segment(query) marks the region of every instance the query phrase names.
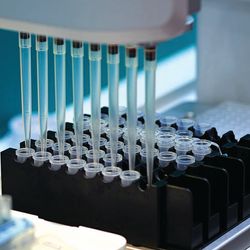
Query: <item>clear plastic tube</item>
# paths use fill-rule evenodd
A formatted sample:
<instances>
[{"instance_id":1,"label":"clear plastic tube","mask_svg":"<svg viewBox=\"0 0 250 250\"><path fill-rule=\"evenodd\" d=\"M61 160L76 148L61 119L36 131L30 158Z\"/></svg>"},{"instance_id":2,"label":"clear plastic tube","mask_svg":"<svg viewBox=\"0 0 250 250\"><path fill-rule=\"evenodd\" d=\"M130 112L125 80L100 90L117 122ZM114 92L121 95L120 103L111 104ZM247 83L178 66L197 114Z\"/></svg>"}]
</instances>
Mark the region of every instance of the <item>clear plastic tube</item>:
<instances>
[{"instance_id":1,"label":"clear plastic tube","mask_svg":"<svg viewBox=\"0 0 250 250\"><path fill-rule=\"evenodd\" d=\"M194 125L194 121L190 119L182 118L184 119L178 119L176 123L177 123L178 129L179 131L183 130L185 131L187 130Z\"/></svg>"},{"instance_id":2,"label":"clear plastic tube","mask_svg":"<svg viewBox=\"0 0 250 250\"><path fill-rule=\"evenodd\" d=\"M192 146L193 140L191 138L187 137L178 137L180 138L176 138L175 143L175 148L177 155L184 155L191 150L192 150Z\"/></svg>"},{"instance_id":3,"label":"clear plastic tube","mask_svg":"<svg viewBox=\"0 0 250 250\"><path fill-rule=\"evenodd\" d=\"M124 143L120 141L117 141L117 151L122 150L124 147ZM105 146L108 153L110 153L111 149L110 151L111 148L111 146L110 142L106 142Z\"/></svg>"},{"instance_id":4,"label":"clear plastic tube","mask_svg":"<svg viewBox=\"0 0 250 250\"><path fill-rule=\"evenodd\" d=\"M142 149L141 149L140 153L141 157L141 161L147 163L148 153L146 149L146 148ZM153 148L152 153L152 157L154 161L154 158L158 156L159 152L159 150L155 148Z\"/></svg>"},{"instance_id":5,"label":"clear plastic tube","mask_svg":"<svg viewBox=\"0 0 250 250\"><path fill-rule=\"evenodd\" d=\"M102 137L100 137L99 147L100 146L101 147L105 147L107 143L107 139ZM92 146L93 149L93 143L92 145L93 142L90 138L88 142L90 146Z\"/></svg>"},{"instance_id":6,"label":"clear plastic tube","mask_svg":"<svg viewBox=\"0 0 250 250\"><path fill-rule=\"evenodd\" d=\"M65 122L66 100L66 91L65 70L65 59L66 47L64 39L56 38L54 40L53 48L54 58L55 90L55 100L56 112L57 126L57 130L59 150L59 154L62 155L64 154L65 131Z\"/></svg>"},{"instance_id":7,"label":"clear plastic tube","mask_svg":"<svg viewBox=\"0 0 250 250\"><path fill-rule=\"evenodd\" d=\"M156 67L156 46L145 47L145 60L144 64L145 74L145 117L146 145L147 157L146 155L147 170L147 174L148 186L151 186L152 182L153 175L154 157L155 132L155 89Z\"/></svg>"},{"instance_id":8,"label":"clear plastic tube","mask_svg":"<svg viewBox=\"0 0 250 250\"><path fill-rule=\"evenodd\" d=\"M22 116L24 129L25 145L26 148L30 148L31 127L32 105L32 96L31 75L31 36L29 33L25 33L21 32L20 34L19 32L19 40L20 58L20 62L21 84L21 92L22 112Z\"/></svg>"},{"instance_id":9,"label":"clear plastic tube","mask_svg":"<svg viewBox=\"0 0 250 250\"><path fill-rule=\"evenodd\" d=\"M77 158L80 159L82 154L80 149L81 149L82 144L83 122L83 100L84 92L83 85L84 87L83 80L83 43L78 41L72 41L71 46L72 67L73 87L73 91L74 113L74 124L75 140L77 152Z\"/></svg>"},{"instance_id":10,"label":"clear plastic tube","mask_svg":"<svg viewBox=\"0 0 250 250\"><path fill-rule=\"evenodd\" d=\"M71 160L72 159L77 159L81 159L83 155L87 153L88 149L87 147L81 146L72 146L69 150ZM80 153L80 158L79 157L79 151Z\"/></svg>"},{"instance_id":11,"label":"clear plastic tube","mask_svg":"<svg viewBox=\"0 0 250 250\"><path fill-rule=\"evenodd\" d=\"M72 146L68 143L64 143L63 146L64 146L63 149L63 153L59 150L61 150L60 147L59 143L57 142L58 143L54 143L52 146L53 154L56 155L64 155L66 151L67 153L71 147Z\"/></svg>"},{"instance_id":12,"label":"clear plastic tube","mask_svg":"<svg viewBox=\"0 0 250 250\"><path fill-rule=\"evenodd\" d=\"M181 171L185 171L188 167L189 166L195 163L195 158L193 156L189 155L179 155L178 157L177 155L176 162L177 164L176 169Z\"/></svg>"},{"instance_id":13,"label":"clear plastic tube","mask_svg":"<svg viewBox=\"0 0 250 250\"><path fill-rule=\"evenodd\" d=\"M164 152L160 152L158 156L159 162L160 167L164 167L163 168L168 166L170 162L174 161L175 159L176 161L177 155L177 154L173 152L167 151L162 151Z\"/></svg>"},{"instance_id":14,"label":"clear plastic tube","mask_svg":"<svg viewBox=\"0 0 250 250\"><path fill-rule=\"evenodd\" d=\"M138 63L137 48L129 47L127 48L126 49L126 63L127 85L127 108L128 106L127 113L127 135L129 154L128 153L129 165L129 169L131 170L135 170L136 146L137 124L137 79Z\"/></svg>"},{"instance_id":15,"label":"clear plastic tube","mask_svg":"<svg viewBox=\"0 0 250 250\"><path fill-rule=\"evenodd\" d=\"M124 158L128 160L129 156L129 150L128 145L126 145L123 147L124 157ZM138 145L136 145L135 150L135 155L139 154L141 150L141 147Z\"/></svg>"},{"instance_id":16,"label":"clear plastic tube","mask_svg":"<svg viewBox=\"0 0 250 250\"><path fill-rule=\"evenodd\" d=\"M165 126L169 127L177 122L177 118L174 116L163 116L163 114L160 118L160 120L161 126Z\"/></svg>"},{"instance_id":17,"label":"clear plastic tube","mask_svg":"<svg viewBox=\"0 0 250 250\"><path fill-rule=\"evenodd\" d=\"M67 140L73 140L71 139L75 136L74 135L72 131L65 130L64 134L64 138L67 142ZM55 136L58 140L58 135L56 132Z\"/></svg>"},{"instance_id":18,"label":"clear plastic tube","mask_svg":"<svg viewBox=\"0 0 250 250\"><path fill-rule=\"evenodd\" d=\"M108 153L104 155L103 160L105 164L105 167L112 167L113 162L111 161L113 161L111 153ZM116 154L116 164L120 163L121 162L123 158L121 154Z\"/></svg>"},{"instance_id":19,"label":"clear plastic tube","mask_svg":"<svg viewBox=\"0 0 250 250\"><path fill-rule=\"evenodd\" d=\"M98 154L100 146L100 124L101 112L100 110L101 106L100 102L101 84L101 59L102 57L101 52L101 48L99 44L90 44L89 47L89 52L90 74L90 82L91 104L91 124L93 152L94 154L94 163L98 163L99 162L99 158ZM97 164L94 165L98 166Z\"/></svg>"},{"instance_id":20,"label":"clear plastic tube","mask_svg":"<svg viewBox=\"0 0 250 250\"><path fill-rule=\"evenodd\" d=\"M42 144L45 143L39 140L36 140L35 143L36 151L42 151ZM54 141L50 139L46 139L46 149L51 148L54 143Z\"/></svg>"},{"instance_id":21,"label":"clear plastic tube","mask_svg":"<svg viewBox=\"0 0 250 250\"><path fill-rule=\"evenodd\" d=\"M116 166L117 143L118 139L119 114L119 47L116 45L109 45L108 48L107 58L108 76L109 98L109 122L110 140L111 150L112 166Z\"/></svg>"},{"instance_id":22,"label":"clear plastic tube","mask_svg":"<svg viewBox=\"0 0 250 250\"><path fill-rule=\"evenodd\" d=\"M158 134L157 137L157 145L159 149L160 152L168 151L169 149L175 145L175 135L171 133L161 133L163 134Z\"/></svg>"},{"instance_id":23,"label":"clear plastic tube","mask_svg":"<svg viewBox=\"0 0 250 250\"><path fill-rule=\"evenodd\" d=\"M90 150L88 150L86 154L87 161L88 163L92 162L95 163L95 164L98 168L98 164L95 162L94 161L95 159L93 158L97 157L98 159L98 161L104 157L105 153L103 150L98 150L98 152L97 152L92 149Z\"/></svg>"},{"instance_id":24,"label":"clear plastic tube","mask_svg":"<svg viewBox=\"0 0 250 250\"><path fill-rule=\"evenodd\" d=\"M90 139L90 136L86 134L82 134L82 144L88 143ZM76 140L74 135L71 139L74 145L76 145Z\"/></svg>"},{"instance_id":25,"label":"clear plastic tube","mask_svg":"<svg viewBox=\"0 0 250 250\"><path fill-rule=\"evenodd\" d=\"M207 140L201 139L202 140L197 140L193 141L192 146L192 151L194 156L197 162L198 161L202 161L206 155L211 153L211 147L212 143L211 142Z\"/></svg>"},{"instance_id":26,"label":"clear plastic tube","mask_svg":"<svg viewBox=\"0 0 250 250\"><path fill-rule=\"evenodd\" d=\"M211 125L207 123L199 122L198 124L198 122L194 124L195 136L200 137L204 135L207 130L211 129L212 126Z\"/></svg>"}]
</instances>

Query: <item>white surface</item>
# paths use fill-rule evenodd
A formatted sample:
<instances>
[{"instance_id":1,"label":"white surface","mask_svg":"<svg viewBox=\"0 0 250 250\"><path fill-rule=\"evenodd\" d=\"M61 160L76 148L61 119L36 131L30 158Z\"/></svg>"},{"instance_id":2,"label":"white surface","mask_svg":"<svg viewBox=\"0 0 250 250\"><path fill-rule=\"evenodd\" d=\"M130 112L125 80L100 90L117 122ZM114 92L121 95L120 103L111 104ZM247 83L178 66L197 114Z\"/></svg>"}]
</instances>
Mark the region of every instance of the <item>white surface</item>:
<instances>
[{"instance_id":1,"label":"white surface","mask_svg":"<svg viewBox=\"0 0 250 250\"><path fill-rule=\"evenodd\" d=\"M231 130L235 133L236 138L239 139L245 135L250 133L250 105L241 104L241 103L230 102L226 102L219 105L197 116L196 120L200 122L205 122L210 124L217 129L218 133L220 136L227 132Z\"/></svg>"},{"instance_id":2,"label":"white surface","mask_svg":"<svg viewBox=\"0 0 250 250\"><path fill-rule=\"evenodd\" d=\"M31 250L53 250L57 249L64 250L125 250L126 246L126 240L124 237L114 234L92 229L84 227L71 227L45 221L40 219L36 216L22 213L21 212L13 211L13 216L18 217L29 219L35 226L35 236L37 240L37 244Z\"/></svg>"},{"instance_id":3,"label":"white surface","mask_svg":"<svg viewBox=\"0 0 250 250\"><path fill-rule=\"evenodd\" d=\"M213 104L225 101L232 101L250 103L249 92L250 94L250 84L249 79L250 73L249 69L250 61L250 51L249 47L250 41L250 1L228 0L202 0L202 9L198 16L198 64L199 68L198 79L198 98L200 102Z\"/></svg>"},{"instance_id":4,"label":"white surface","mask_svg":"<svg viewBox=\"0 0 250 250\"><path fill-rule=\"evenodd\" d=\"M22 31L79 40L83 40L87 42L133 44L161 41L177 36L185 30L186 17L189 11L189 0L113 0L59 0L45 0L41 1L27 0L1 0L0 17L0 28Z\"/></svg>"}]
</instances>

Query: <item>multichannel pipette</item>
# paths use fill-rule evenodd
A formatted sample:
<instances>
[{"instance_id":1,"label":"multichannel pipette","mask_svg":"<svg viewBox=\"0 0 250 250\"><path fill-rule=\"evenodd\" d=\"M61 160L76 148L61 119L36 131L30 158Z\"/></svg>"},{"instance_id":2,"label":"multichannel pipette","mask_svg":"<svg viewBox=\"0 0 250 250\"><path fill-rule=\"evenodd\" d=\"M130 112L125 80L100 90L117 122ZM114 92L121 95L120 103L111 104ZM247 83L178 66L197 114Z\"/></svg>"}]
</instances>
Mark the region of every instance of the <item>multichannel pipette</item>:
<instances>
[{"instance_id":1,"label":"multichannel pipette","mask_svg":"<svg viewBox=\"0 0 250 250\"><path fill-rule=\"evenodd\" d=\"M100 121L101 115L100 108L100 103L101 81L101 59L102 57L101 52L101 48L99 44L90 44L89 47L89 52L90 74L90 81L91 103L91 117L92 147L93 149L94 163L98 164L99 160L100 138Z\"/></svg>"},{"instance_id":2,"label":"multichannel pipette","mask_svg":"<svg viewBox=\"0 0 250 250\"><path fill-rule=\"evenodd\" d=\"M65 122L66 100L66 91L65 70L65 61L66 45L64 39L56 38L54 40L53 48L54 58L55 90L55 104L56 108L57 130L57 137L59 149L59 155L64 155L65 130Z\"/></svg>"},{"instance_id":3,"label":"multichannel pipette","mask_svg":"<svg viewBox=\"0 0 250 250\"><path fill-rule=\"evenodd\" d=\"M145 47L145 58L144 62L145 76L145 124L146 138L146 148L147 156L146 155L147 174L148 186L151 186L152 182L153 175L154 159L155 134L155 89L156 67L156 46Z\"/></svg>"},{"instance_id":4,"label":"multichannel pipette","mask_svg":"<svg viewBox=\"0 0 250 250\"><path fill-rule=\"evenodd\" d=\"M25 142L25 146L27 149L31 146L30 142L31 132L31 126L32 104L32 96L31 75L31 37L29 33L25 33L21 32L19 35L20 60L21 85L21 89L22 111L22 115L24 130Z\"/></svg>"},{"instance_id":5,"label":"multichannel pipette","mask_svg":"<svg viewBox=\"0 0 250 250\"><path fill-rule=\"evenodd\" d=\"M80 159L82 154L81 149L82 151L82 146L83 124L83 72L83 43L78 41L72 41L71 47L72 65L73 88L73 92L74 112L74 124L75 140L77 152L77 158Z\"/></svg>"},{"instance_id":6,"label":"multichannel pipette","mask_svg":"<svg viewBox=\"0 0 250 250\"><path fill-rule=\"evenodd\" d=\"M118 139L119 109L119 47L116 45L110 45L108 46L107 57L108 77L109 99L109 126L110 136L111 156L112 166L116 166L117 143Z\"/></svg>"},{"instance_id":7,"label":"multichannel pipette","mask_svg":"<svg viewBox=\"0 0 250 250\"><path fill-rule=\"evenodd\" d=\"M38 35L36 38L37 63L37 78L38 100L38 112L40 127L40 135L41 151L46 151L47 147L47 133L48 111L48 41L46 36Z\"/></svg>"},{"instance_id":8,"label":"multichannel pipette","mask_svg":"<svg viewBox=\"0 0 250 250\"><path fill-rule=\"evenodd\" d=\"M133 47L127 47L126 50L126 63L127 85L127 120L127 132L128 148L129 152L128 156L129 160L129 168L130 170L134 170L135 166L136 144L137 130L137 73L138 63L137 48Z\"/></svg>"}]
</instances>

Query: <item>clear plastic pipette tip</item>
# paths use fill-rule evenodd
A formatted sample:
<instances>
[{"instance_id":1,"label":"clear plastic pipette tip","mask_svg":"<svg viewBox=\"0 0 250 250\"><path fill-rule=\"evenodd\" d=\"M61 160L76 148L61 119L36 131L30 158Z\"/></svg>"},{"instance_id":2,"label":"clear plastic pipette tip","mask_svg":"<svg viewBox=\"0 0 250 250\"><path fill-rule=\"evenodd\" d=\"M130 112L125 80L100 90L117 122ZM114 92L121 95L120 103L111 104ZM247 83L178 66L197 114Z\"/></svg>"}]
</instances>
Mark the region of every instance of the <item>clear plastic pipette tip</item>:
<instances>
[{"instance_id":1,"label":"clear plastic pipette tip","mask_svg":"<svg viewBox=\"0 0 250 250\"><path fill-rule=\"evenodd\" d=\"M80 159L81 157L81 151L80 151L82 144L83 121L83 43L79 41L72 41L71 46L72 67L73 87L74 119L75 142L77 147L76 146L77 152L77 158Z\"/></svg>"},{"instance_id":2,"label":"clear plastic pipette tip","mask_svg":"<svg viewBox=\"0 0 250 250\"><path fill-rule=\"evenodd\" d=\"M125 61L126 66L127 88L127 126L126 135L124 132L124 137L125 141L129 144L127 146L128 152L125 154L129 161L129 171L134 171L135 167L136 155L136 149L138 150L136 143L137 139L138 139L137 126L137 79L138 63L137 48L135 47L127 47L126 50L126 63Z\"/></svg>"},{"instance_id":3,"label":"clear plastic pipette tip","mask_svg":"<svg viewBox=\"0 0 250 250\"><path fill-rule=\"evenodd\" d=\"M112 166L116 167L117 149L118 134L119 120L119 66L120 61L119 56L119 49L118 45L108 45L107 52L107 57L108 77L108 81L109 103L109 124L110 138L111 152L111 156Z\"/></svg>"},{"instance_id":4,"label":"clear plastic pipette tip","mask_svg":"<svg viewBox=\"0 0 250 250\"><path fill-rule=\"evenodd\" d=\"M101 48L99 44L90 44L89 47L89 52L90 74L90 82L91 104L91 127L92 143L93 151L94 163L98 166L99 159L98 152L100 148L100 123L101 115L100 108L101 108L100 104L101 82L101 60L102 56L101 52ZM91 164L90 167L94 167Z\"/></svg>"},{"instance_id":5,"label":"clear plastic pipette tip","mask_svg":"<svg viewBox=\"0 0 250 250\"><path fill-rule=\"evenodd\" d=\"M26 149L31 147L30 141L31 135L31 126L32 104L32 96L31 75L31 35L28 33L20 32L19 35L19 39L20 61L21 83L21 89L22 111L22 116L24 129L25 145Z\"/></svg>"},{"instance_id":6,"label":"clear plastic pipette tip","mask_svg":"<svg viewBox=\"0 0 250 250\"><path fill-rule=\"evenodd\" d=\"M147 157L146 155L147 174L148 186L152 185L153 174L154 162L154 155L155 133L155 88L156 66L156 46L145 47L145 59L144 63L145 63L144 67L145 71L145 117L146 145Z\"/></svg>"},{"instance_id":7,"label":"clear plastic pipette tip","mask_svg":"<svg viewBox=\"0 0 250 250\"><path fill-rule=\"evenodd\" d=\"M58 38L54 38L53 48L54 58L55 90L55 102L56 110L57 128L58 142L59 150L59 154L62 155L64 154L65 130L65 123L66 101L66 86L65 61L66 45L64 39Z\"/></svg>"},{"instance_id":8,"label":"clear plastic pipette tip","mask_svg":"<svg viewBox=\"0 0 250 250\"><path fill-rule=\"evenodd\" d=\"M46 36L38 35L37 34L36 40L37 62L37 78L38 100L38 113L39 117L40 133L40 141L42 141L40 150L42 151L46 151L47 147L47 143L45 143L47 140L47 133L48 111L48 40Z\"/></svg>"}]
</instances>

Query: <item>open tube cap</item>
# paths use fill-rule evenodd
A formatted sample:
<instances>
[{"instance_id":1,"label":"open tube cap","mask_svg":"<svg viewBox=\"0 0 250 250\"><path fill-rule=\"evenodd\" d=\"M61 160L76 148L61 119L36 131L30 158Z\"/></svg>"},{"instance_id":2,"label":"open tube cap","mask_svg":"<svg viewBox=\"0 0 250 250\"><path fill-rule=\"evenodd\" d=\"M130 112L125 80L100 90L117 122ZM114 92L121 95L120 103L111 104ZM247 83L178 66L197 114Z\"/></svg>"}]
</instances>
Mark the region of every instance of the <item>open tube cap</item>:
<instances>
[{"instance_id":1,"label":"open tube cap","mask_svg":"<svg viewBox=\"0 0 250 250\"><path fill-rule=\"evenodd\" d=\"M206 155L211 153L211 145L212 145L211 141L205 140L201 139L203 140L197 140L193 141L193 147L192 151L195 157L196 161L202 161Z\"/></svg>"},{"instance_id":2,"label":"open tube cap","mask_svg":"<svg viewBox=\"0 0 250 250\"><path fill-rule=\"evenodd\" d=\"M169 164L171 162L175 160L176 160L177 156L177 154L173 152L167 151L165 152L160 152L158 156L159 162L161 167L167 167Z\"/></svg>"},{"instance_id":3,"label":"open tube cap","mask_svg":"<svg viewBox=\"0 0 250 250\"><path fill-rule=\"evenodd\" d=\"M106 146L107 142L107 139L102 137L100 137L99 146L99 147L103 147ZM88 142L90 146L94 147L93 146L93 140L91 137Z\"/></svg>"},{"instance_id":4,"label":"open tube cap","mask_svg":"<svg viewBox=\"0 0 250 250\"><path fill-rule=\"evenodd\" d=\"M85 173L85 177L88 179L94 178L96 175L98 173L102 171L104 167L103 164L99 163L91 162L89 163L87 163L84 167Z\"/></svg>"},{"instance_id":5,"label":"open tube cap","mask_svg":"<svg viewBox=\"0 0 250 250\"><path fill-rule=\"evenodd\" d=\"M177 122L178 130L187 130L194 125L194 121L190 119L182 118L184 119L178 119Z\"/></svg>"},{"instance_id":6,"label":"open tube cap","mask_svg":"<svg viewBox=\"0 0 250 250\"><path fill-rule=\"evenodd\" d=\"M23 163L30 157L35 153L35 150L31 148L21 148L16 150L17 161L21 163Z\"/></svg>"},{"instance_id":7,"label":"open tube cap","mask_svg":"<svg viewBox=\"0 0 250 250\"><path fill-rule=\"evenodd\" d=\"M177 122L177 118L174 116L161 116L160 121L161 125L164 126L170 126L176 123Z\"/></svg>"},{"instance_id":8,"label":"open tube cap","mask_svg":"<svg viewBox=\"0 0 250 250\"><path fill-rule=\"evenodd\" d=\"M64 139L67 140L71 140L73 136L73 132L71 131L69 131L65 130L65 135ZM55 135L56 138L58 138L57 133Z\"/></svg>"},{"instance_id":9,"label":"open tube cap","mask_svg":"<svg viewBox=\"0 0 250 250\"><path fill-rule=\"evenodd\" d=\"M62 166L68 163L69 159L67 156L63 155L56 155L52 156L49 160L51 165L49 169L53 171L56 171L60 169L61 167Z\"/></svg>"},{"instance_id":10,"label":"open tube cap","mask_svg":"<svg viewBox=\"0 0 250 250\"><path fill-rule=\"evenodd\" d=\"M192 150L192 144L193 140L191 138L185 137L180 137L175 140L175 148L177 155L182 155L187 153L187 152Z\"/></svg>"},{"instance_id":11,"label":"open tube cap","mask_svg":"<svg viewBox=\"0 0 250 250\"><path fill-rule=\"evenodd\" d=\"M127 171L122 171L121 175L120 173L121 185L124 187L130 186L133 182L139 179L140 179L140 173L138 171L132 170L125 170Z\"/></svg>"},{"instance_id":12,"label":"open tube cap","mask_svg":"<svg viewBox=\"0 0 250 250\"><path fill-rule=\"evenodd\" d=\"M104 155L103 160L105 162L105 166L108 167L112 165L112 154L110 153L108 153ZM122 155L117 153L116 156L116 163L120 163L121 162L123 158Z\"/></svg>"},{"instance_id":13,"label":"open tube cap","mask_svg":"<svg viewBox=\"0 0 250 250\"><path fill-rule=\"evenodd\" d=\"M124 143L120 141L117 141L116 145L117 147L117 151L122 150L124 147ZM108 152L110 152L111 146L110 140L109 142L107 142L105 146Z\"/></svg>"},{"instance_id":14,"label":"open tube cap","mask_svg":"<svg viewBox=\"0 0 250 250\"><path fill-rule=\"evenodd\" d=\"M93 162L94 160L94 150L92 149L90 150L88 150L86 154L86 155L88 162ZM103 158L105 154L105 151L101 150L98 150L97 155L99 159Z\"/></svg>"},{"instance_id":15,"label":"open tube cap","mask_svg":"<svg viewBox=\"0 0 250 250\"><path fill-rule=\"evenodd\" d=\"M84 144L89 142L90 138L90 136L86 134L83 134L82 137L82 143ZM76 143L76 138L74 134L73 137L71 139L74 144Z\"/></svg>"},{"instance_id":16,"label":"open tube cap","mask_svg":"<svg viewBox=\"0 0 250 250\"><path fill-rule=\"evenodd\" d=\"M176 133L176 129L172 127L168 126L164 126L159 128L156 130L157 135L158 134L163 134L168 133L175 134Z\"/></svg>"},{"instance_id":17,"label":"open tube cap","mask_svg":"<svg viewBox=\"0 0 250 250\"><path fill-rule=\"evenodd\" d=\"M72 146L69 150L70 155L71 159L73 159L77 158L78 153L81 155L79 156L85 155L88 150L88 148L83 146Z\"/></svg>"},{"instance_id":18,"label":"open tube cap","mask_svg":"<svg viewBox=\"0 0 250 250\"><path fill-rule=\"evenodd\" d=\"M107 183L111 182L115 179L113 178L120 176L121 172L122 172L121 168L113 166L108 166L110 167L104 167L102 171L102 174L104 178L103 179L104 182Z\"/></svg>"},{"instance_id":19,"label":"open tube cap","mask_svg":"<svg viewBox=\"0 0 250 250\"><path fill-rule=\"evenodd\" d=\"M186 137L191 138L193 137L193 132L189 130L177 130L175 134L176 136L176 138Z\"/></svg>"},{"instance_id":20,"label":"open tube cap","mask_svg":"<svg viewBox=\"0 0 250 250\"><path fill-rule=\"evenodd\" d=\"M194 163L195 163L195 158L193 156L189 155L180 155L179 157L178 155L176 159L177 167L176 166L177 170L181 170L182 171L186 170L188 166Z\"/></svg>"},{"instance_id":21,"label":"open tube cap","mask_svg":"<svg viewBox=\"0 0 250 250\"><path fill-rule=\"evenodd\" d=\"M203 135L204 135L204 134L207 130L211 129L212 126L208 123L200 122L198 124L198 122L194 124L195 136L199 136L199 137Z\"/></svg>"},{"instance_id":22,"label":"open tube cap","mask_svg":"<svg viewBox=\"0 0 250 250\"><path fill-rule=\"evenodd\" d=\"M38 167L42 166L44 162L48 161L52 156L53 155L49 152L45 151L37 151L39 152L35 152L32 156L32 157L34 161L34 166Z\"/></svg>"},{"instance_id":23,"label":"open tube cap","mask_svg":"<svg viewBox=\"0 0 250 250\"><path fill-rule=\"evenodd\" d=\"M67 162L68 171L67 169L67 174L72 175L76 174L80 169L83 169L86 164L86 163L87 162L82 159L72 159Z\"/></svg>"},{"instance_id":24,"label":"open tube cap","mask_svg":"<svg viewBox=\"0 0 250 250\"><path fill-rule=\"evenodd\" d=\"M39 140L36 140L35 143L36 149L37 151L41 151L42 145L46 145L45 146L46 149L51 148L54 143L54 141L50 139L46 139L46 143L43 139L42 142L39 138Z\"/></svg>"},{"instance_id":25,"label":"open tube cap","mask_svg":"<svg viewBox=\"0 0 250 250\"><path fill-rule=\"evenodd\" d=\"M125 145L123 149L124 154L124 158L127 159L129 158L129 149L128 145ZM141 147L139 145L135 145L135 154L136 154L140 153L141 149Z\"/></svg>"},{"instance_id":26,"label":"open tube cap","mask_svg":"<svg viewBox=\"0 0 250 250\"><path fill-rule=\"evenodd\" d=\"M57 142L52 145L52 149L54 154L59 154L59 145ZM64 152L70 151L69 150L71 146L69 143L64 143Z\"/></svg>"}]
</instances>

